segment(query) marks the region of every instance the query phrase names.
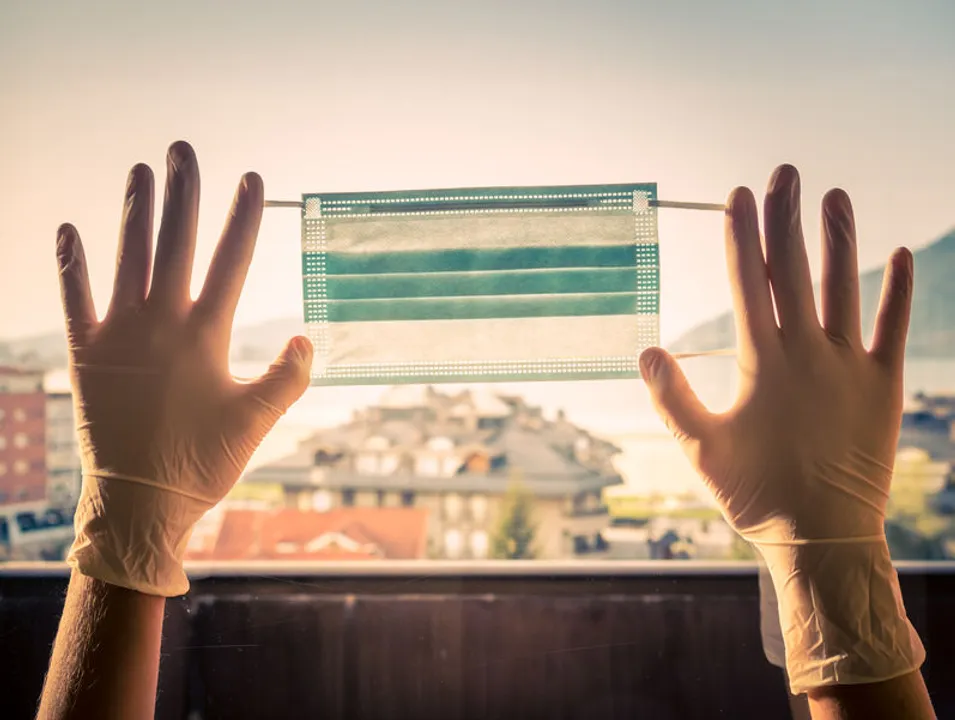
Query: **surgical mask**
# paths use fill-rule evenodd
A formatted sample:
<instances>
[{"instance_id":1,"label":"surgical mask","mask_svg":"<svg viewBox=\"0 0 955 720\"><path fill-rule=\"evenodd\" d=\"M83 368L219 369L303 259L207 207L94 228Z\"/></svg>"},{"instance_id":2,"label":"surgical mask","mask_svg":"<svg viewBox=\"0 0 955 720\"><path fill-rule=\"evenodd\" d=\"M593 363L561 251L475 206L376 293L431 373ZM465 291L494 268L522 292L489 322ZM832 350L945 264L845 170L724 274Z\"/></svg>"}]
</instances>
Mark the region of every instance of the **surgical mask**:
<instances>
[{"instance_id":1,"label":"surgical mask","mask_svg":"<svg viewBox=\"0 0 955 720\"><path fill-rule=\"evenodd\" d=\"M304 308L308 334L315 347L312 384L331 385L639 378L638 357L643 348L659 343L659 256L655 183L626 185L495 188L344 194L313 194L303 196L302 223Z\"/></svg>"}]
</instances>

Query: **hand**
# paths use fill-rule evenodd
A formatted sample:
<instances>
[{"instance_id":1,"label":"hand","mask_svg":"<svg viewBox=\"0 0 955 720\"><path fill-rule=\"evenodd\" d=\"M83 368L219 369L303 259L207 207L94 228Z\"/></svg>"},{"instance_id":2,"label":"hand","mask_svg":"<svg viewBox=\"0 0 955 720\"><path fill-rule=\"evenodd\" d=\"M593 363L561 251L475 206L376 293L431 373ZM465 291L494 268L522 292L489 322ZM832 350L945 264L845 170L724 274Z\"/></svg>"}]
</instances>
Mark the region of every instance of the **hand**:
<instances>
[{"instance_id":1,"label":"hand","mask_svg":"<svg viewBox=\"0 0 955 720\"><path fill-rule=\"evenodd\" d=\"M782 166L773 175L765 202L765 256L761 248L755 201L749 189L736 189L729 198L726 222L726 251L737 327L740 392L734 408L718 415L705 410L673 358L660 349L649 349L641 356L641 367L657 409L716 498L729 524L759 549L770 567L779 600L790 675L795 692L853 675L884 672L893 642L910 649L909 626L893 628L888 618L888 635L865 662L858 661L866 640L855 638L871 612L898 612L902 606L884 538L884 521L900 424L903 395L903 360L913 283L912 256L906 249L897 250L889 262L871 350L864 346L861 334L855 228L849 197L840 190L831 191L823 201L822 324L817 316L800 218L799 179L795 168ZM845 588L857 573L870 573L870 582L886 582L883 590ZM821 608L820 592L832 594L834 588L845 596ZM833 658L845 648L848 659ZM917 652L904 660L913 663Z\"/></svg>"},{"instance_id":2,"label":"hand","mask_svg":"<svg viewBox=\"0 0 955 720\"><path fill-rule=\"evenodd\" d=\"M84 481L76 516L77 538L68 560L83 573L111 583L155 594L180 594L189 587L180 564L193 524L231 489L264 436L309 384L312 344L304 337L293 338L265 376L250 383L238 383L229 374L228 359L232 320L252 256L263 207L263 182L254 172L243 176L202 290L195 303L189 296L195 246L199 195L198 167L192 147L180 141L169 148L165 197L154 268L150 274L154 180L148 166L133 167L127 185L113 295L104 320L96 320L82 245L73 226L60 227L57 250Z\"/></svg>"},{"instance_id":3,"label":"hand","mask_svg":"<svg viewBox=\"0 0 955 720\"><path fill-rule=\"evenodd\" d=\"M871 351L864 347L861 333L855 229L849 197L842 191L831 191L823 201L823 242L822 325L817 316L800 218L799 181L795 168L784 166L776 170L765 201L765 260L761 249L755 201L749 189L736 189L729 199L726 223L726 249L737 329L740 391L735 407L720 416L707 411L693 393L676 363L662 350L650 349L641 357L641 364L658 410L722 506L730 524L746 538L756 542L783 542L881 536L899 430L903 398L903 359L912 290L912 258L906 249L897 250L889 263Z\"/></svg>"}]
</instances>

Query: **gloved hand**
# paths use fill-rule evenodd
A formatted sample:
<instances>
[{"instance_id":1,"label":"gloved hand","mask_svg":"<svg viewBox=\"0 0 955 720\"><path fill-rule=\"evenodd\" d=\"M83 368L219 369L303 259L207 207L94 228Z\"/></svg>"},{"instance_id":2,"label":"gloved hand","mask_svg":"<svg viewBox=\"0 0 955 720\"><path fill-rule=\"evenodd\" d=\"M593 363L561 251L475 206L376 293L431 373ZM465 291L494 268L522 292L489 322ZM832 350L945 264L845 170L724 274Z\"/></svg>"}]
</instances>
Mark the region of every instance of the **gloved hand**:
<instances>
[{"instance_id":1,"label":"gloved hand","mask_svg":"<svg viewBox=\"0 0 955 720\"><path fill-rule=\"evenodd\" d=\"M96 320L82 245L74 227L64 224L58 233L57 254L66 322L83 483L75 518L76 538L67 561L84 575L149 594L172 596L185 593L189 585L181 563L193 524L231 489L262 438L309 384L312 344L304 337L293 338L263 378L240 384L229 375L228 360L232 320L252 255L263 207L263 189L260 177L248 173L242 180L199 298L193 303L190 294L199 198L198 166L192 147L182 141L169 148L164 208L152 274L153 178L148 166L133 167L127 185L113 296L104 320Z\"/></svg>"},{"instance_id":2,"label":"gloved hand","mask_svg":"<svg viewBox=\"0 0 955 720\"><path fill-rule=\"evenodd\" d=\"M765 258L761 249L755 201L749 190L737 189L729 198L726 222L726 251L736 319L740 389L736 405L723 415L708 412L693 393L676 362L661 349L649 349L641 356L641 367L656 407L717 499L728 522L762 554L772 575L785 643L787 669L794 694L825 685L875 682L906 674L922 664L925 652L906 616L884 534L884 521L903 404L903 360L913 283L912 256L905 248L895 252L888 266L873 341L867 351L861 335L855 226L849 199L843 191L831 191L823 201L822 323L817 315L800 220L799 179L794 167L782 166L773 175L765 202Z\"/></svg>"}]
</instances>

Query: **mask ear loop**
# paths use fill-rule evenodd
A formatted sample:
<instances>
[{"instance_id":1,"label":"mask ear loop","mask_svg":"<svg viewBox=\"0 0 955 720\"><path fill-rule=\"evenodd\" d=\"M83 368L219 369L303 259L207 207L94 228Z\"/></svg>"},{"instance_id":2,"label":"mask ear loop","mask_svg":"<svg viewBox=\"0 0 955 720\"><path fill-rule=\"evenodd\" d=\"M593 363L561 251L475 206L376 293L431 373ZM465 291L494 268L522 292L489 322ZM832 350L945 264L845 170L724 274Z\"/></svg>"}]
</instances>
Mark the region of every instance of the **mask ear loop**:
<instances>
[{"instance_id":1,"label":"mask ear loop","mask_svg":"<svg viewBox=\"0 0 955 720\"><path fill-rule=\"evenodd\" d=\"M677 360L694 358L699 357L731 356L735 356L737 352L736 348L724 348L705 351L687 352L671 353L672 357Z\"/></svg>"},{"instance_id":2,"label":"mask ear loop","mask_svg":"<svg viewBox=\"0 0 955 720\"><path fill-rule=\"evenodd\" d=\"M711 211L726 212L726 206L721 203L710 203L661 200L655 199L648 202L651 207L689 210ZM730 356L736 356L736 348L724 348L706 351L674 353L672 356L676 359L687 359L699 357ZM304 205L303 201L289 200L264 200L264 208L293 208L302 209Z\"/></svg>"}]
</instances>

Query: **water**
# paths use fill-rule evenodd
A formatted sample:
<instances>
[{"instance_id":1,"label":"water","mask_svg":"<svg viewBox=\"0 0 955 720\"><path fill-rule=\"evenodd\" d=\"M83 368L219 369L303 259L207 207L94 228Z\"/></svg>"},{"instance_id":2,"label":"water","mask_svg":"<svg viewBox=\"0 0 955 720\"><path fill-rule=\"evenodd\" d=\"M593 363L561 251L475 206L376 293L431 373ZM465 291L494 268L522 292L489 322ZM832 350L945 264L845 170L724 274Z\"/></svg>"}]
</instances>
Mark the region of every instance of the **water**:
<instances>
[{"instance_id":1,"label":"water","mask_svg":"<svg viewBox=\"0 0 955 720\"><path fill-rule=\"evenodd\" d=\"M528 403L541 406L546 416L554 417L561 408L570 422L617 443L623 451L617 460L617 467L629 485L642 491L669 494L691 493L707 497L702 485L652 408L644 382L636 379L579 382L508 383L485 386L506 394L522 396ZM354 411L375 403L386 390L386 386L311 388L280 422L253 458L249 468L254 468L295 451L298 442L319 429L348 421ZM737 389L735 359L731 357L713 357L688 360L680 362L692 385L709 408L715 411L727 410L733 403ZM906 368L906 393L922 391L933 393L955 390L955 360L908 360ZM264 370L262 366L235 364L232 371L238 376L252 376ZM449 385L441 388L456 390L465 386Z\"/></svg>"}]
</instances>

